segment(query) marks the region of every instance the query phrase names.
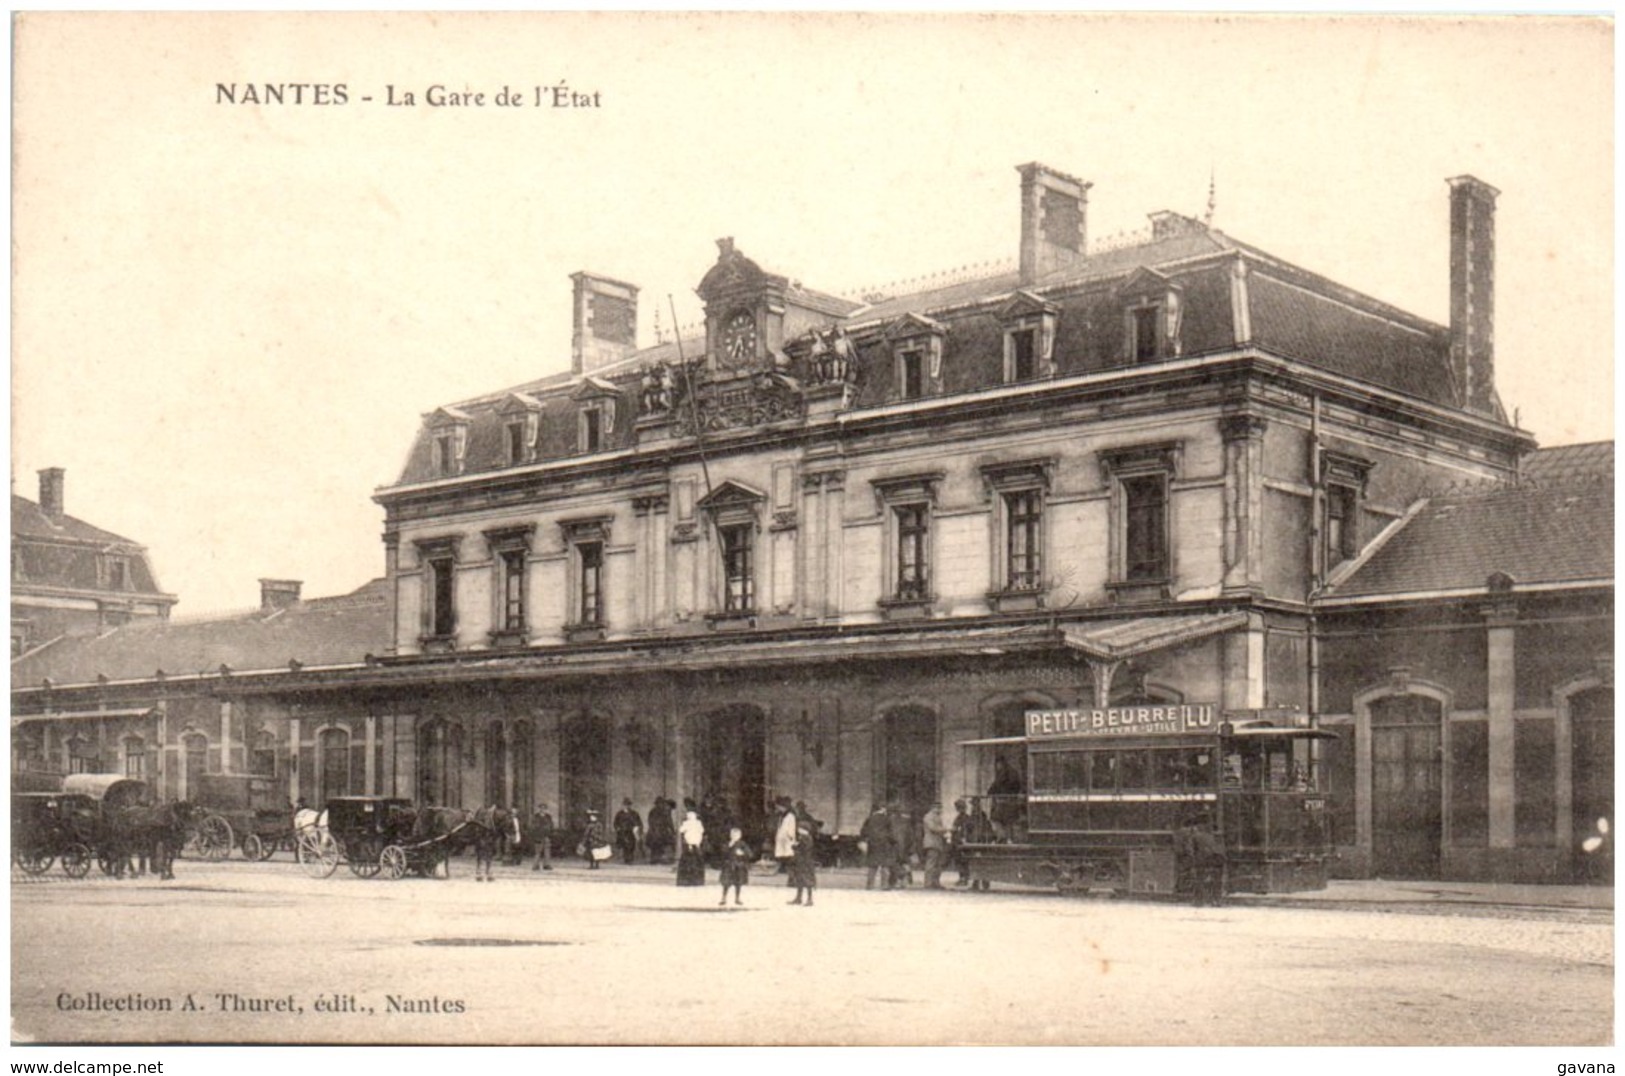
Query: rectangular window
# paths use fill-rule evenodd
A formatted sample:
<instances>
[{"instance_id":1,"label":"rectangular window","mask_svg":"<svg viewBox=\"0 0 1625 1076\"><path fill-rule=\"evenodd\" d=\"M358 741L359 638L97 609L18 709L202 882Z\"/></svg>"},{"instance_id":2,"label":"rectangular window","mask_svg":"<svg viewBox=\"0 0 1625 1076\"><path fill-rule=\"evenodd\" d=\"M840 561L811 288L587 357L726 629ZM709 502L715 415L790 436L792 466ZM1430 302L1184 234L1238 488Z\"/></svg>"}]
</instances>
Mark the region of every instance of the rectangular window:
<instances>
[{"instance_id":1,"label":"rectangular window","mask_svg":"<svg viewBox=\"0 0 1625 1076\"><path fill-rule=\"evenodd\" d=\"M1124 510L1124 578L1130 581L1157 580L1168 578L1166 527L1166 489L1163 475L1151 474L1122 479L1122 491Z\"/></svg>"},{"instance_id":2,"label":"rectangular window","mask_svg":"<svg viewBox=\"0 0 1625 1076\"><path fill-rule=\"evenodd\" d=\"M1324 552L1324 564L1327 571L1358 554L1357 495L1355 490L1347 486L1332 485L1327 487L1325 498L1325 514L1323 530Z\"/></svg>"},{"instance_id":3,"label":"rectangular window","mask_svg":"<svg viewBox=\"0 0 1625 1076\"><path fill-rule=\"evenodd\" d=\"M524 420L508 422L505 429L508 459L509 464L517 464L525 461L526 455L526 424Z\"/></svg>"},{"instance_id":4,"label":"rectangular window","mask_svg":"<svg viewBox=\"0 0 1625 1076\"><path fill-rule=\"evenodd\" d=\"M582 452L599 452L602 442L602 413L596 408L588 408L582 412Z\"/></svg>"},{"instance_id":5,"label":"rectangular window","mask_svg":"<svg viewBox=\"0 0 1625 1076\"><path fill-rule=\"evenodd\" d=\"M924 396L924 353L920 351L906 351L899 356L902 399L916 399Z\"/></svg>"},{"instance_id":6,"label":"rectangular window","mask_svg":"<svg viewBox=\"0 0 1625 1076\"><path fill-rule=\"evenodd\" d=\"M108 589L121 591L129 588L129 574L127 561L121 557L110 557L107 562Z\"/></svg>"},{"instance_id":7,"label":"rectangular window","mask_svg":"<svg viewBox=\"0 0 1625 1076\"><path fill-rule=\"evenodd\" d=\"M430 635L445 637L455 634L454 573L454 560L450 557L435 557L426 562L429 575L427 621Z\"/></svg>"},{"instance_id":8,"label":"rectangular window","mask_svg":"<svg viewBox=\"0 0 1625 1076\"><path fill-rule=\"evenodd\" d=\"M749 613L754 611L753 569L752 560L753 528L747 524L720 527L724 576L724 613Z\"/></svg>"},{"instance_id":9,"label":"rectangular window","mask_svg":"<svg viewBox=\"0 0 1625 1076\"><path fill-rule=\"evenodd\" d=\"M144 745L128 745L125 761L125 776L132 779L145 780L147 776L147 757Z\"/></svg>"},{"instance_id":10,"label":"rectangular window","mask_svg":"<svg viewBox=\"0 0 1625 1076\"><path fill-rule=\"evenodd\" d=\"M577 545L576 549L578 562L578 623L582 625L601 625L604 619L603 600L603 545L598 542L585 542Z\"/></svg>"},{"instance_id":11,"label":"rectangular window","mask_svg":"<svg viewBox=\"0 0 1625 1076\"><path fill-rule=\"evenodd\" d=\"M508 550L501 553L503 607L502 626L504 631L521 632L525 630L525 610L526 554L524 550Z\"/></svg>"},{"instance_id":12,"label":"rectangular window","mask_svg":"<svg viewBox=\"0 0 1625 1076\"><path fill-rule=\"evenodd\" d=\"M1036 375L1036 330L1027 329L1015 331L1010 334L1011 348L1010 380L1014 382L1021 382L1033 379Z\"/></svg>"},{"instance_id":13,"label":"rectangular window","mask_svg":"<svg viewBox=\"0 0 1625 1076\"><path fill-rule=\"evenodd\" d=\"M1041 496L1039 490L1023 490L1005 494L1006 530L1007 590L1030 590L1039 587L1041 576Z\"/></svg>"},{"instance_id":14,"label":"rectangular window","mask_svg":"<svg viewBox=\"0 0 1625 1076\"><path fill-rule=\"evenodd\" d=\"M897 528L897 576L895 597L905 600L923 600L929 596L928 560L929 538L929 515L926 505L906 505L895 508Z\"/></svg>"},{"instance_id":15,"label":"rectangular window","mask_svg":"<svg viewBox=\"0 0 1625 1076\"><path fill-rule=\"evenodd\" d=\"M1159 357L1158 316L1160 312L1158 306L1139 307L1132 311L1132 330L1133 336L1131 353L1135 362L1143 362L1153 360Z\"/></svg>"},{"instance_id":16,"label":"rectangular window","mask_svg":"<svg viewBox=\"0 0 1625 1076\"><path fill-rule=\"evenodd\" d=\"M453 430L447 429L436 433L433 440L434 459L433 463L435 474L443 476L454 474L456 470L456 439Z\"/></svg>"}]
</instances>

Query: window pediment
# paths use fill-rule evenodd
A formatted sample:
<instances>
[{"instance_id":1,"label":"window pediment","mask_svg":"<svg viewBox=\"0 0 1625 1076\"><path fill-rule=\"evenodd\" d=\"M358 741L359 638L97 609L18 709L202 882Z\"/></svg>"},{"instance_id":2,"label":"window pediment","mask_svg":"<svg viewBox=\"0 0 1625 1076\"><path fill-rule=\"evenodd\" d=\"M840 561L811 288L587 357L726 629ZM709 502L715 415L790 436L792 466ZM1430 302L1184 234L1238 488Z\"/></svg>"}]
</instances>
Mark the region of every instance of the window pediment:
<instances>
[{"instance_id":1,"label":"window pediment","mask_svg":"<svg viewBox=\"0 0 1625 1076\"><path fill-rule=\"evenodd\" d=\"M984 464L980 469L988 492L1003 492L1027 489L1041 489L1047 492L1050 488L1054 469L1057 463L1056 457L1043 457L1023 460Z\"/></svg>"},{"instance_id":2,"label":"window pediment","mask_svg":"<svg viewBox=\"0 0 1625 1076\"><path fill-rule=\"evenodd\" d=\"M560 520L559 525L567 541L572 544L595 541L608 542L614 517L608 514L585 517L578 517Z\"/></svg>"},{"instance_id":3,"label":"window pediment","mask_svg":"<svg viewBox=\"0 0 1625 1076\"><path fill-rule=\"evenodd\" d=\"M614 384L598 377L587 376L571 395L571 398L577 401L585 401L619 396L619 390Z\"/></svg>"},{"instance_id":4,"label":"window pediment","mask_svg":"<svg viewBox=\"0 0 1625 1076\"><path fill-rule=\"evenodd\" d=\"M483 532L489 549L493 552L516 550L530 551L535 528L534 523L515 526L489 529Z\"/></svg>"},{"instance_id":5,"label":"window pediment","mask_svg":"<svg viewBox=\"0 0 1625 1076\"><path fill-rule=\"evenodd\" d=\"M1323 449L1321 453L1321 473L1324 481L1354 486L1363 493L1371 470L1374 466L1373 461L1349 454Z\"/></svg>"},{"instance_id":6,"label":"window pediment","mask_svg":"<svg viewBox=\"0 0 1625 1076\"><path fill-rule=\"evenodd\" d=\"M437 557L447 557L456 558L462 538L461 534L415 540L414 545L418 552L420 560L426 560Z\"/></svg>"},{"instance_id":7,"label":"window pediment","mask_svg":"<svg viewBox=\"0 0 1625 1076\"><path fill-rule=\"evenodd\" d=\"M878 507L883 508L888 504L926 503L935 506L937 499L937 488L945 475L941 470L871 479Z\"/></svg>"},{"instance_id":8,"label":"window pediment","mask_svg":"<svg viewBox=\"0 0 1625 1076\"><path fill-rule=\"evenodd\" d=\"M1059 307L1041 298L1032 292L1022 290L1017 292L997 310L997 316L1003 321L1012 321L1030 318L1037 319L1045 316L1053 318L1059 314Z\"/></svg>"},{"instance_id":9,"label":"window pediment","mask_svg":"<svg viewBox=\"0 0 1625 1076\"><path fill-rule=\"evenodd\" d=\"M884 339L893 342L902 342L929 336L943 337L948 331L946 325L928 317L914 313L908 313L887 324L883 331Z\"/></svg>"},{"instance_id":10,"label":"window pediment","mask_svg":"<svg viewBox=\"0 0 1625 1076\"><path fill-rule=\"evenodd\" d=\"M1174 441L1131 446L1099 451L1097 455L1103 478L1108 483L1114 478L1151 473L1164 473L1177 478L1182 452L1182 442Z\"/></svg>"},{"instance_id":11,"label":"window pediment","mask_svg":"<svg viewBox=\"0 0 1625 1076\"><path fill-rule=\"evenodd\" d=\"M496 408L497 412L505 416L519 415L538 412L543 408L541 402L528 394L514 392L508 394Z\"/></svg>"}]
</instances>

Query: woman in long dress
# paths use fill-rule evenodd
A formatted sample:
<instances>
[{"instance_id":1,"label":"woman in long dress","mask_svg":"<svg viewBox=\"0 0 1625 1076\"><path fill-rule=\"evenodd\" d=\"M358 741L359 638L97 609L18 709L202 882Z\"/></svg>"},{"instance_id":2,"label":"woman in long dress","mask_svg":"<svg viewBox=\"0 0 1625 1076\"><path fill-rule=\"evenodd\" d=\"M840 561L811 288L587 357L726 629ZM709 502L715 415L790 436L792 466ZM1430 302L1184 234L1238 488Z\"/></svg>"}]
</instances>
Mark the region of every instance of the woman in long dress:
<instances>
[{"instance_id":1,"label":"woman in long dress","mask_svg":"<svg viewBox=\"0 0 1625 1076\"><path fill-rule=\"evenodd\" d=\"M703 886L705 882L705 872L703 854L703 844L705 836L705 828L694 810L686 812L685 821L678 827L679 851L676 883L680 886Z\"/></svg>"}]
</instances>

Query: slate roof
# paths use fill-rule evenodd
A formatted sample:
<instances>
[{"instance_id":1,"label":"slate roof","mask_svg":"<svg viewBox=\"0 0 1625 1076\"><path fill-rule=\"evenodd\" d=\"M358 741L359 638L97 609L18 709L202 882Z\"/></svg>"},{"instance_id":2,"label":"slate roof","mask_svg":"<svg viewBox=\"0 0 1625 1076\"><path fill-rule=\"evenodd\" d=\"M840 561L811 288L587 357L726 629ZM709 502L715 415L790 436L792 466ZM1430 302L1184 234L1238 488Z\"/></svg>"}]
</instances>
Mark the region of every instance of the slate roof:
<instances>
[{"instance_id":1,"label":"slate roof","mask_svg":"<svg viewBox=\"0 0 1625 1076\"><path fill-rule=\"evenodd\" d=\"M143 545L65 514L53 521L35 501L13 494L11 526L13 548L12 583L15 591L28 591L30 587L60 587L81 590L104 590L98 565L98 553L112 552L129 558L129 588L121 591L105 591L123 598L162 594Z\"/></svg>"},{"instance_id":2,"label":"slate roof","mask_svg":"<svg viewBox=\"0 0 1625 1076\"><path fill-rule=\"evenodd\" d=\"M1538 451L1525 460L1523 481L1435 495L1358 570L1326 595L1330 599L1484 589L1491 573L1504 573L1514 579L1514 587L1613 580L1614 568L1612 442L1566 447Z\"/></svg>"},{"instance_id":3,"label":"slate roof","mask_svg":"<svg viewBox=\"0 0 1625 1076\"><path fill-rule=\"evenodd\" d=\"M56 521L52 521L36 502L12 493L11 500L11 532L14 537L78 541L110 545L116 544L140 549L140 543L94 526L66 513Z\"/></svg>"},{"instance_id":4,"label":"slate roof","mask_svg":"<svg viewBox=\"0 0 1625 1076\"><path fill-rule=\"evenodd\" d=\"M217 672L223 663L235 672L286 669L291 659L310 667L361 662L367 654L383 654L391 640L391 621L387 579L376 579L348 594L300 601L275 614L261 612L190 621L137 620L100 636L63 639L11 664L13 687L36 687L47 676L57 685L92 683L102 674L112 681L149 679L160 669L170 676Z\"/></svg>"}]
</instances>

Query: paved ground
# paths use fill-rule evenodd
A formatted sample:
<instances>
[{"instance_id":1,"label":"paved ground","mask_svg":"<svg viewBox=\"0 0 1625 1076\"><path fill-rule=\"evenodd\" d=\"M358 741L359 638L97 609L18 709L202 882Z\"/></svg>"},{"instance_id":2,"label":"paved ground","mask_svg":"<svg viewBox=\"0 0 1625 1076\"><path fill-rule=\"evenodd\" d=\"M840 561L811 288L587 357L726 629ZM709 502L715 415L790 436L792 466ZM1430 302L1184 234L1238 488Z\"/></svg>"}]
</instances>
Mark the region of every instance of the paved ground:
<instances>
[{"instance_id":1,"label":"paved ground","mask_svg":"<svg viewBox=\"0 0 1625 1076\"><path fill-rule=\"evenodd\" d=\"M14 1040L98 1042L779 1043L1380 1044L1598 1044L1612 1041L1612 891L1346 882L1316 897L1206 909L1024 892L863 892L860 872L826 873L817 908L788 907L780 878L759 878L746 889L744 908L716 908L717 889L677 889L661 868L561 869L548 876L508 869L495 885L475 884L463 863L452 881L311 879L285 859L266 863L182 864L176 883L50 880L12 885L12 1008Z\"/></svg>"}]
</instances>

